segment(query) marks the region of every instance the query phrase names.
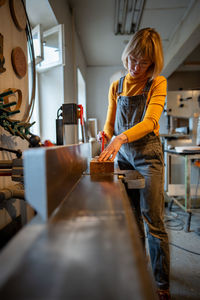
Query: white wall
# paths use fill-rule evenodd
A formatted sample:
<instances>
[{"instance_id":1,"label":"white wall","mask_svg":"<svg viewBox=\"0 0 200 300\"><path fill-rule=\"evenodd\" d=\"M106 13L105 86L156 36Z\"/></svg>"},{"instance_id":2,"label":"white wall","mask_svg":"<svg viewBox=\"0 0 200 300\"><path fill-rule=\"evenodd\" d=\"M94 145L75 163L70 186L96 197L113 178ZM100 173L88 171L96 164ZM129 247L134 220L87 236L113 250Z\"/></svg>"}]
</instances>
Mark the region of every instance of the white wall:
<instances>
[{"instance_id":1,"label":"white wall","mask_svg":"<svg viewBox=\"0 0 200 300\"><path fill-rule=\"evenodd\" d=\"M75 31L72 15L69 9L68 2L65 0L59 0L59 6L58 1L54 0L48 0L56 17L58 24L64 24L65 32L65 65L63 69L63 76L64 96L63 103L77 103L77 80L76 75L77 77L76 67L78 66L84 78L86 75L86 64L85 60L78 37ZM65 125L65 134L66 144L72 144L78 142L78 134L76 125Z\"/></svg>"},{"instance_id":2,"label":"white wall","mask_svg":"<svg viewBox=\"0 0 200 300\"><path fill-rule=\"evenodd\" d=\"M58 108L62 105L63 101L63 66L59 66L51 69L45 72L39 73L38 81L39 85L39 98L40 100L39 109L41 117L40 130L41 140L43 141L49 138L54 144L56 141L56 128L55 124L57 115Z\"/></svg>"},{"instance_id":3,"label":"white wall","mask_svg":"<svg viewBox=\"0 0 200 300\"><path fill-rule=\"evenodd\" d=\"M88 67L87 70L87 82L86 80L87 86L87 117L90 118L97 118L98 122L97 124L98 128L98 131L102 130L105 122L106 118L108 103L108 94L110 83L110 79L116 72L120 71L120 67Z\"/></svg>"}]
</instances>

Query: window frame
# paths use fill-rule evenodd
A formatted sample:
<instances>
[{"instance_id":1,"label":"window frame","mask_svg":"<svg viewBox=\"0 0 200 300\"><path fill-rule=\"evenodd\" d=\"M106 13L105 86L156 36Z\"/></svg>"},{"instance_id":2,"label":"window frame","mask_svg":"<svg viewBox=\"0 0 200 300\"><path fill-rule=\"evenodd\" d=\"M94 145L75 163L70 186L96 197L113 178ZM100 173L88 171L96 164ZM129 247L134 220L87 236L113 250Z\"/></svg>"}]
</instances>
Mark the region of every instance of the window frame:
<instances>
[{"instance_id":1,"label":"window frame","mask_svg":"<svg viewBox=\"0 0 200 300\"><path fill-rule=\"evenodd\" d=\"M59 57L58 61L46 64L45 66L42 66L41 63L44 62L45 58L44 56L43 59L36 67L36 68L38 72L42 72L54 67L62 65L63 67L65 64L65 57L64 38L64 26L63 24L59 24L43 32L42 37L42 48L44 47L43 43L45 38L53 34L58 33L58 45ZM43 51L44 53L44 50Z\"/></svg>"}]
</instances>

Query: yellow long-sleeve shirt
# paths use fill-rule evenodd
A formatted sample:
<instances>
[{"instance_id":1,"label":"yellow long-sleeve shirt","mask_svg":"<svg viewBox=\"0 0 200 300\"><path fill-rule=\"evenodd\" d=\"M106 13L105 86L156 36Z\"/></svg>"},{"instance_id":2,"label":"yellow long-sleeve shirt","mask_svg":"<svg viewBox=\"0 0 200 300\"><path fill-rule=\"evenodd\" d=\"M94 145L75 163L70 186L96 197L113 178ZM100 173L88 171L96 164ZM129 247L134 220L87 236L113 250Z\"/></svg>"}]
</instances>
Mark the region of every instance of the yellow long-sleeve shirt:
<instances>
[{"instance_id":1,"label":"yellow long-sleeve shirt","mask_svg":"<svg viewBox=\"0 0 200 300\"><path fill-rule=\"evenodd\" d=\"M158 123L164 107L165 100L167 93L167 82L165 77L161 76L157 76L154 80L148 93L147 100L147 109L143 120L131 128L123 132L128 138L128 142L132 142L137 140L141 138L147 134L153 131L157 136L159 133L159 123ZM109 102L106 121L104 127L104 131L110 139L113 135L114 127L117 104L118 93L117 95L119 79L111 84L109 91ZM124 96L133 96L141 94L144 88L148 78L144 78L144 80L137 80L128 73L125 78L123 84L123 92L119 95Z\"/></svg>"}]
</instances>

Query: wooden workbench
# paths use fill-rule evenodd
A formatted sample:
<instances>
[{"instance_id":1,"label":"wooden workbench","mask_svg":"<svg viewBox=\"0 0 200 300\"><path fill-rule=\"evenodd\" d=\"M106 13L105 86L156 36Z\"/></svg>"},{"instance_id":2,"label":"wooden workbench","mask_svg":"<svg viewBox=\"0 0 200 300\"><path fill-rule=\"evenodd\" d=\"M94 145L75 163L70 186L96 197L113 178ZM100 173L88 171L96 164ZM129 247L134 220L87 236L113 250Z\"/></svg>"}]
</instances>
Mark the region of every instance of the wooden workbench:
<instances>
[{"instance_id":1,"label":"wooden workbench","mask_svg":"<svg viewBox=\"0 0 200 300\"><path fill-rule=\"evenodd\" d=\"M25 300L29 299L54 300L64 299L69 300L102 300L111 299L115 300L134 299L156 299L153 282L148 270L132 209L123 183L117 174L95 174L83 173L55 210L47 220L38 222L39 214L36 221L24 228L4 250L0 256L1 273L0 278L0 299L16 299ZM54 149L46 149L52 154ZM66 148L61 148L61 155ZM36 157L41 152L36 150ZM57 147L55 154L59 152ZM70 153L74 152L70 147ZM45 161L49 161L46 155Z\"/></svg>"}]
</instances>

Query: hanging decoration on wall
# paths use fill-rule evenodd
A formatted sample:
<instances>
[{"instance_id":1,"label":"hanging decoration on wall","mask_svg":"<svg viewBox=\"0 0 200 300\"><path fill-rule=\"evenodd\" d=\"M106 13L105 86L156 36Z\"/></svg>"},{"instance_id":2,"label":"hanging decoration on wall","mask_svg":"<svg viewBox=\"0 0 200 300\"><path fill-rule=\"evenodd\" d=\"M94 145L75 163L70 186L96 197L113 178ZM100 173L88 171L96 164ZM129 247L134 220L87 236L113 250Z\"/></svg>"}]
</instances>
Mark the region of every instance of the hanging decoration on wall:
<instances>
[{"instance_id":1,"label":"hanging decoration on wall","mask_svg":"<svg viewBox=\"0 0 200 300\"><path fill-rule=\"evenodd\" d=\"M5 59L3 55L3 36L4 35L0 34L0 73L2 73L6 71L5 67L4 69Z\"/></svg>"},{"instance_id":2,"label":"hanging decoration on wall","mask_svg":"<svg viewBox=\"0 0 200 300\"><path fill-rule=\"evenodd\" d=\"M20 106L21 108L22 100L22 91L19 89L10 88L5 90L4 90L2 94L0 94L3 99L3 103L8 111L11 111L10 105L10 103L12 103L11 107L12 105L13 107L13 103L16 103L15 107L12 110L12 112L19 112ZM15 100L16 101L12 102L8 99L13 96L15 96Z\"/></svg>"},{"instance_id":3,"label":"hanging decoration on wall","mask_svg":"<svg viewBox=\"0 0 200 300\"><path fill-rule=\"evenodd\" d=\"M26 14L22 0L11 0L9 1L10 7L10 11L14 22L18 30L22 31L23 30L26 28L26 23L27 21Z\"/></svg>"},{"instance_id":4,"label":"hanging decoration on wall","mask_svg":"<svg viewBox=\"0 0 200 300\"><path fill-rule=\"evenodd\" d=\"M11 55L11 59L13 68L16 74L19 78L23 78L26 74L27 70L27 66L26 57L22 49L23 48L17 47L13 49Z\"/></svg>"},{"instance_id":5,"label":"hanging decoration on wall","mask_svg":"<svg viewBox=\"0 0 200 300\"><path fill-rule=\"evenodd\" d=\"M4 5L6 1L7 0L0 0L0 7Z\"/></svg>"},{"instance_id":6,"label":"hanging decoration on wall","mask_svg":"<svg viewBox=\"0 0 200 300\"><path fill-rule=\"evenodd\" d=\"M36 122L30 123L26 122L22 122L18 120L11 119L10 117L20 112L19 108L21 105L22 98L22 94L20 90L13 89L9 89L0 94L0 126L2 127L12 135L22 137L20 138L25 139L28 141L30 140L30 136L32 136L31 132L29 131L30 127ZM9 102L7 99L16 93L18 93L18 99L17 103L16 101ZM12 106L16 106L14 110L10 110Z\"/></svg>"}]
</instances>

